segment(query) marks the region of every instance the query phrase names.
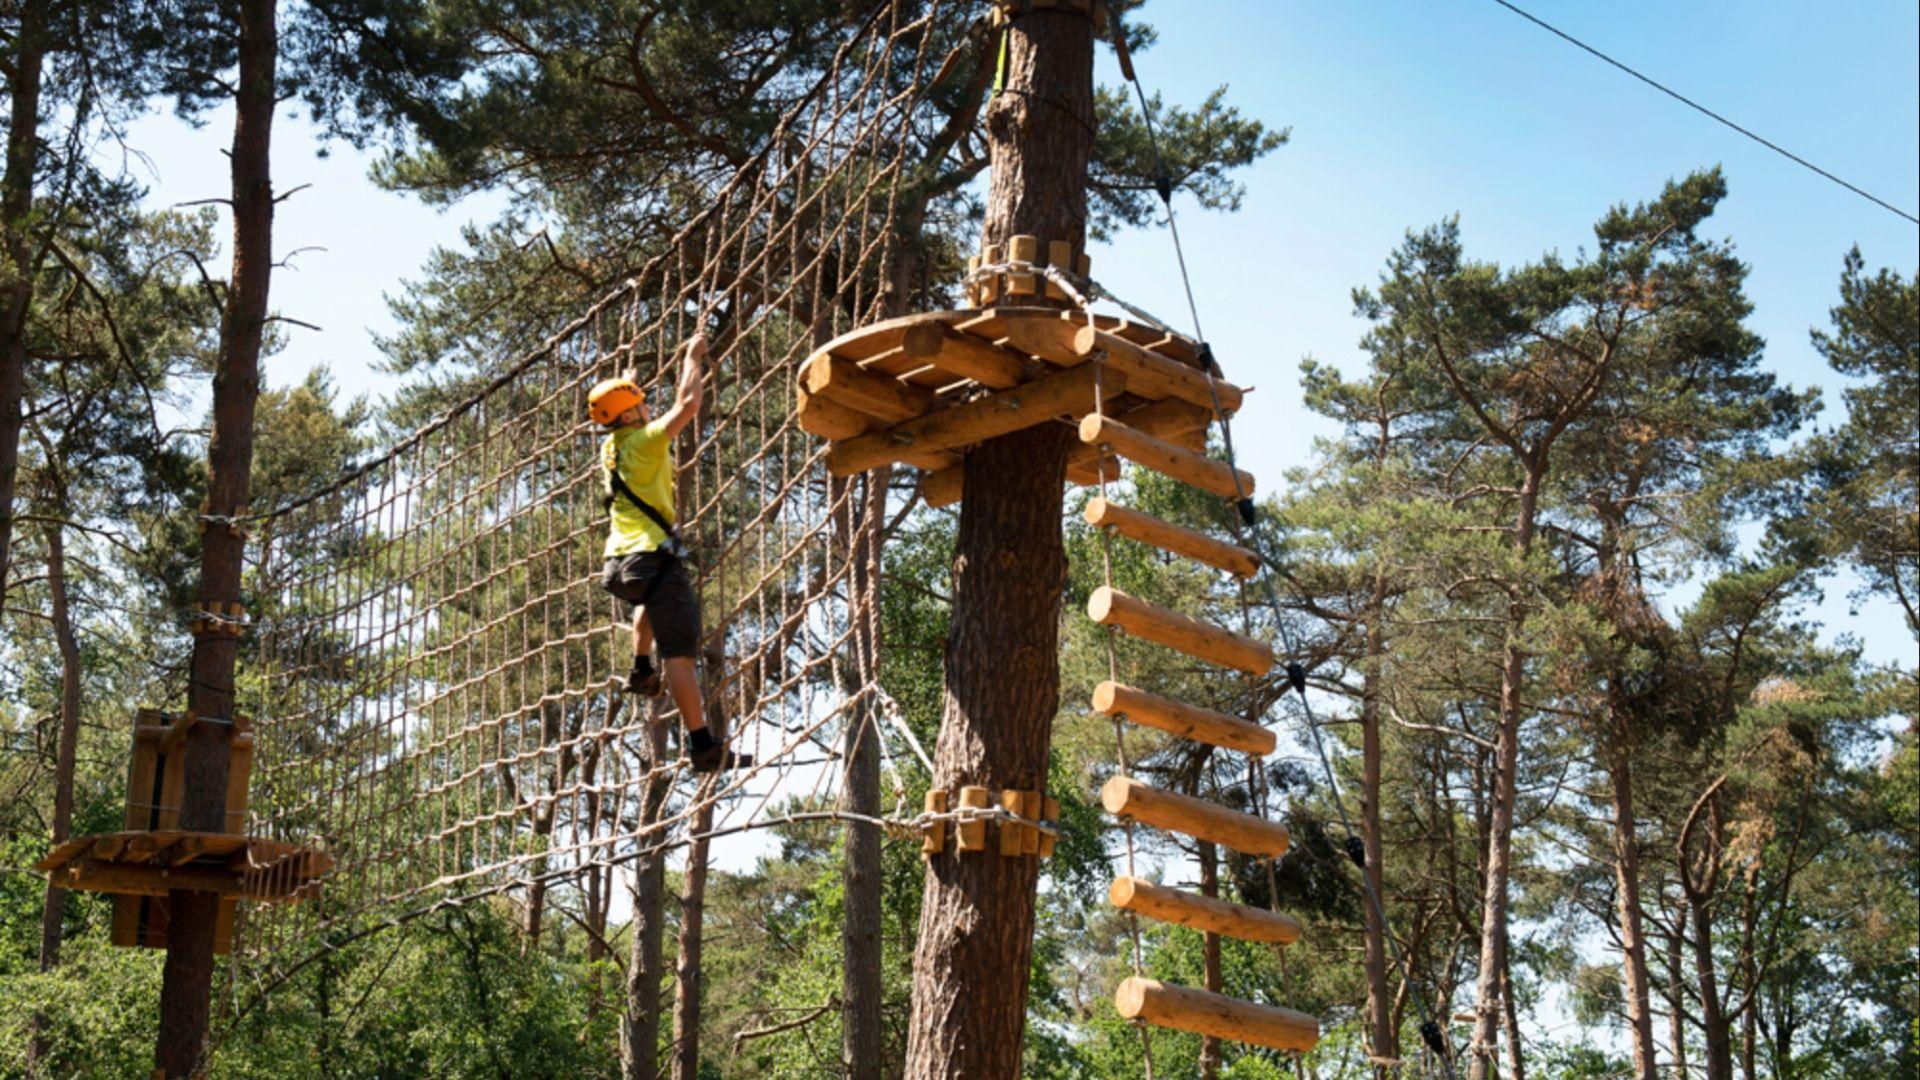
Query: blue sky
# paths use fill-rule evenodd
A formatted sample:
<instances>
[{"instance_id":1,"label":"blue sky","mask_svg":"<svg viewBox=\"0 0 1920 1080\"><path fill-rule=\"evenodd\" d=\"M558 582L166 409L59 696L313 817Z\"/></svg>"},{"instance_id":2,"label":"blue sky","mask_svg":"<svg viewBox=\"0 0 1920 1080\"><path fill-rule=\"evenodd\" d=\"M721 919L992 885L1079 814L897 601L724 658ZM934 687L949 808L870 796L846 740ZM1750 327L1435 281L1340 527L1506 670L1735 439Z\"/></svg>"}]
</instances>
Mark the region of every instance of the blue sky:
<instances>
[{"instance_id":1,"label":"blue sky","mask_svg":"<svg viewBox=\"0 0 1920 1080\"><path fill-rule=\"evenodd\" d=\"M1292 131L1292 143L1242 175L1247 199L1239 215L1204 214L1186 204L1181 220L1204 324L1231 379L1257 388L1234 430L1246 463L1273 491L1285 470L1308 462L1312 437L1327 430L1298 404L1297 362L1310 354L1357 372L1362 324L1351 316L1350 289L1371 282L1404 233L1457 213L1472 255L1512 263L1588 243L1591 223L1612 203L1650 198L1667 179L1713 163L1725 168L1732 192L1708 232L1732 238L1752 269L1753 327L1769 341L1767 361L1788 383L1828 387L1827 423L1837 418L1836 381L1807 342L1809 327L1825 324L1845 250L1857 242L1870 266L1891 265L1910 275L1920 263L1920 230L1620 73L1489 1L1294 4L1157 0L1142 11L1162 40L1136 60L1141 80L1172 102L1193 103L1222 82L1242 112ZM1910 212L1920 204L1920 10L1907 2L1580 3L1534 0L1520 6ZM492 219L500 201L473 198L443 213L371 186L366 158L341 145L317 159L312 130L291 117L275 130L276 187L314 184L280 207L277 250L316 246L274 279L274 306L323 330L289 329L289 347L269 364L269 382L284 385L324 362L346 390L378 394L371 334L392 328L384 302L439 244L458 245L461 224ZM148 155L155 202L171 203L224 193L227 116L197 131L159 114L138 124L131 141ZM1131 232L1094 251L1094 276L1123 296L1184 327L1186 310L1164 230ZM1861 636L1874 660L1914 662L1914 645L1888 604L1849 614L1840 583L1817 613L1833 632ZM1111 55L1102 54L1101 78L1118 81Z\"/></svg>"}]
</instances>

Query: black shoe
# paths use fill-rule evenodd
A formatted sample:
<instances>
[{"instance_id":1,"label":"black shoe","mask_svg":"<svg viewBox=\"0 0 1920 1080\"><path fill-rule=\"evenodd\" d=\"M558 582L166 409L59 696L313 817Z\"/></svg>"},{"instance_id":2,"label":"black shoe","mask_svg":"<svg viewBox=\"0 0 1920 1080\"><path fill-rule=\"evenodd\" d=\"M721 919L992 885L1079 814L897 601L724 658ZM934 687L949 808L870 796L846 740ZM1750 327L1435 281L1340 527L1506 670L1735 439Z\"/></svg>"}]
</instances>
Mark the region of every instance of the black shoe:
<instances>
[{"instance_id":1,"label":"black shoe","mask_svg":"<svg viewBox=\"0 0 1920 1080\"><path fill-rule=\"evenodd\" d=\"M625 685L628 692L646 698L658 697L663 691L663 681L659 670L648 670L644 672L636 668L629 675Z\"/></svg>"},{"instance_id":2,"label":"black shoe","mask_svg":"<svg viewBox=\"0 0 1920 1080\"><path fill-rule=\"evenodd\" d=\"M733 752L717 742L704 748L693 750L690 754L693 770L700 773L706 773L752 767L756 760L750 755Z\"/></svg>"}]
</instances>

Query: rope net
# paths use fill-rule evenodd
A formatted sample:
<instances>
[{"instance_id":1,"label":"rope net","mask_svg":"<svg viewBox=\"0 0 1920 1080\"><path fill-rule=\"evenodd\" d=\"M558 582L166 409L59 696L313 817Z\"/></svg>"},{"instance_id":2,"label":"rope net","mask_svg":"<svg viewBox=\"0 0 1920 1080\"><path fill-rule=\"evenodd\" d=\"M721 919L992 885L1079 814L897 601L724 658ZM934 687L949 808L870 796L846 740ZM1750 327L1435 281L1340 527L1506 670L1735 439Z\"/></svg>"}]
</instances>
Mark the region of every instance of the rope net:
<instances>
[{"instance_id":1,"label":"rope net","mask_svg":"<svg viewBox=\"0 0 1920 1080\"><path fill-rule=\"evenodd\" d=\"M764 820L777 799L831 807L839 736L848 724L885 725L877 671L872 533L886 508L884 473L844 480L828 477L824 444L797 427L792 386L809 352L836 334L925 302L927 269L959 260L900 219L936 126L933 73L965 42L963 5L900 3L878 6L809 77L768 91L791 99L750 159L705 180L681 178L684 225L635 276L466 400L334 485L253 520L258 651L241 691L255 701L257 744L249 833L323 847L336 862L316 901L255 911L242 931L249 955L282 964L353 929L490 891L535 886ZM678 530L689 543L703 615L702 678L709 718L759 764L695 786L664 740L683 726L669 699L641 702L618 692L631 655L626 629L599 583L606 526L599 428L587 419L585 393L598 380L631 371L659 410L671 394L678 346L701 330L713 341L703 412L676 440Z\"/></svg>"}]
</instances>

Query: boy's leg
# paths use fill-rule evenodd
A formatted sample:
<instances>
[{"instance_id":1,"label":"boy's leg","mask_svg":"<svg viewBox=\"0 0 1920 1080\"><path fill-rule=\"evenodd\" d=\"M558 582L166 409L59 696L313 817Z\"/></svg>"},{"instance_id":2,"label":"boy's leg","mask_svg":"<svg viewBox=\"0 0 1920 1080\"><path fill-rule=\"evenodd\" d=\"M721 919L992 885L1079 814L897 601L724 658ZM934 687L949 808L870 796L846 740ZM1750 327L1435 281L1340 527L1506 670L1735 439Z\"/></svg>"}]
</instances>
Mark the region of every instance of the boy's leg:
<instances>
[{"instance_id":1,"label":"boy's leg","mask_svg":"<svg viewBox=\"0 0 1920 1080\"><path fill-rule=\"evenodd\" d=\"M707 726L704 711L704 704L694 659L687 657L670 657L663 661L665 678L668 690L681 713L685 725L690 732L704 730Z\"/></svg>"},{"instance_id":2,"label":"boy's leg","mask_svg":"<svg viewBox=\"0 0 1920 1080\"><path fill-rule=\"evenodd\" d=\"M653 652L654 634L645 607L635 606L631 621L632 651L634 658L648 657Z\"/></svg>"}]
</instances>

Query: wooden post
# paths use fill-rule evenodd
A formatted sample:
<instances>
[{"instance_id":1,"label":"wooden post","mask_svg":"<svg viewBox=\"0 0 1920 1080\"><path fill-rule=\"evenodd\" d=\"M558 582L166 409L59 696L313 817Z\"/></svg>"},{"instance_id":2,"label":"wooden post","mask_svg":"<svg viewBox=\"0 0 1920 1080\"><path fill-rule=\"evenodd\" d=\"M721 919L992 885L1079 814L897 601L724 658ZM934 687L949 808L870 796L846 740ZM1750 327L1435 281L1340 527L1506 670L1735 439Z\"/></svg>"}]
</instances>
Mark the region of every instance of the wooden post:
<instances>
[{"instance_id":1,"label":"wooden post","mask_svg":"<svg viewBox=\"0 0 1920 1080\"><path fill-rule=\"evenodd\" d=\"M965 852L984 852L986 845L986 823L984 819L958 821L956 831L958 851ZM968 785L960 789L959 807L966 809L986 809L989 805L989 792L984 786Z\"/></svg>"},{"instance_id":2,"label":"wooden post","mask_svg":"<svg viewBox=\"0 0 1920 1080\"><path fill-rule=\"evenodd\" d=\"M1302 932L1301 924L1290 916L1259 908L1229 902L1127 876L1120 876L1110 886L1109 901L1114 907L1194 929L1248 941L1290 944L1298 940Z\"/></svg>"},{"instance_id":3,"label":"wooden post","mask_svg":"<svg viewBox=\"0 0 1920 1080\"><path fill-rule=\"evenodd\" d=\"M1253 495L1254 479L1251 474L1205 457L1198 453L1143 433L1107 416L1088 415L1081 422L1079 432L1081 441L1090 446L1105 448L1141 465L1205 491L1229 499Z\"/></svg>"},{"instance_id":4,"label":"wooden post","mask_svg":"<svg viewBox=\"0 0 1920 1080\"><path fill-rule=\"evenodd\" d=\"M1277 744L1277 736L1269 729L1221 712L1172 700L1111 681L1102 681L1094 690L1092 700L1093 710L1104 715L1119 714L1131 722L1220 747L1263 756L1272 752Z\"/></svg>"},{"instance_id":5,"label":"wooden post","mask_svg":"<svg viewBox=\"0 0 1920 1080\"><path fill-rule=\"evenodd\" d=\"M233 142L229 156L233 226L233 264L221 323L220 352L212 389L213 430L209 442L208 509L226 516L244 512L250 502L255 410L259 384L259 362L269 305L274 197L271 182L270 139L276 99L277 34L275 0L240 0L235 9L238 68ZM218 893L179 889L170 894L167 956L164 963L155 1064L164 1077L188 1077L199 1067L209 1019L213 963L221 903ZM188 831L219 832L225 828L230 724L200 723L186 736L180 826ZM196 633L189 662L188 709L199 717L230 719L234 712L234 674L240 639L234 634ZM198 602L209 612L240 600L245 539L237 528L210 528L203 537Z\"/></svg>"},{"instance_id":6,"label":"wooden post","mask_svg":"<svg viewBox=\"0 0 1920 1080\"><path fill-rule=\"evenodd\" d=\"M1101 586L1090 596L1087 608L1089 617L1102 625L1114 625L1133 636L1172 648L1199 659L1259 676L1265 674L1273 665L1271 650L1259 641L1137 599L1110 586Z\"/></svg>"},{"instance_id":7,"label":"wooden post","mask_svg":"<svg viewBox=\"0 0 1920 1080\"><path fill-rule=\"evenodd\" d=\"M1290 834L1285 825L1230 809L1202 799L1159 789L1124 776L1114 776L1102 787L1102 805L1115 816L1126 817L1157 828L1207 840L1249 855L1278 857L1290 847Z\"/></svg>"},{"instance_id":8,"label":"wooden post","mask_svg":"<svg viewBox=\"0 0 1920 1080\"><path fill-rule=\"evenodd\" d=\"M1072 432L1062 424L1042 423L983 441L967 451L944 670L946 695L934 762L934 786L1038 790L1046 783L1051 724L1058 707L1059 603L1067 571L1059 505ZM1018 1076L1021 1070L1039 859L963 856L928 859L917 935L904 1076L909 1080ZM983 246L1005 244L1018 234L1085 247L1086 179L1093 138L1093 47L1091 19L1071 11L1033 10L1015 14L1002 31L998 65L1004 92L993 97L983 117L993 171L985 199ZM1059 304L1038 293L1030 304Z\"/></svg>"},{"instance_id":9,"label":"wooden post","mask_svg":"<svg viewBox=\"0 0 1920 1080\"><path fill-rule=\"evenodd\" d=\"M1125 979L1115 993L1115 1006L1123 1018L1287 1051L1304 1052L1312 1049L1319 1040L1319 1022L1314 1018L1294 1010L1242 1001L1205 991L1136 976Z\"/></svg>"},{"instance_id":10,"label":"wooden post","mask_svg":"<svg viewBox=\"0 0 1920 1080\"><path fill-rule=\"evenodd\" d=\"M1111 529L1129 539L1191 558L1216 568L1244 577L1250 577L1258 571L1259 559L1253 551L1114 503L1104 498L1096 497L1087 504L1084 516L1089 525Z\"/></svg>"},{"instance_id":11,"label":"wooden post","mask_svg":"<svg viewBox=\"0 0 1920 1080\"><path fill-rule=\"evenodd\" d=\"M944 851L947 827L945 821L935 821L929 825L922 839L922 854L926 856L936 855ZM944 814L948 809L948 792L943 789L932 789L925 794L924 809L929 814Z\"/></svg>"}]
</instances>

